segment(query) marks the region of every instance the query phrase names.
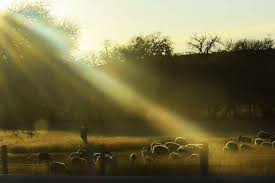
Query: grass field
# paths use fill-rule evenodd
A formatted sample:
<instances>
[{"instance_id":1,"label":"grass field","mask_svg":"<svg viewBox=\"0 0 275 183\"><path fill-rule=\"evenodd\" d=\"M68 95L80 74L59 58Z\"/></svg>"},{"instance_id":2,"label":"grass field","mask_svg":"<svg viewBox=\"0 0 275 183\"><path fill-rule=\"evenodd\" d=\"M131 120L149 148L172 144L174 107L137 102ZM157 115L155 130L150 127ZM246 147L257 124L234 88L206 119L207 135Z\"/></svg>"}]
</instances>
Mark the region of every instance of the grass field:
<instances>
[{"instance_id":1,"label":"grass field","mask_svg":"<svg viewBox=\"0 0 275 183\"><path fill-rule=\"evenodd\" d=\"M37 132L32 138L28 135L23 133L1 132L0 133L0 144L7 144L9 154L8 158L9 166L9 173L14 174L45 175L48 171L47 165L37 165L37 152L50 152L54 159L54 160L67 163L68 161L68 154L76 150L82 146L82 142L78 134L66 132ZM141 158L141 147L146 144L149 144L153 142L159 142L166 141L169 137L115 137L93 136L89 136L89 145L96 150L99 145L103 144L118 157L119 163L119 170L115 173L118 175L199 175L200 171L199 160L189 160L187 159L173 162L169 161L163 161L155 167L145 167ZM241 152L235 153L224 153L222 150L225 142L233 138L214 137L201 140L209 144L209 174L214 175L275 175L275 152L270 149L263 149L259 148L252 152L246 153ZM132 152L137 153L138 157L137 164L134 168L129 168L128 159L129 156ZM201 142L196 139L187 139L192 143Z\"/></svg>"}]
</instances>

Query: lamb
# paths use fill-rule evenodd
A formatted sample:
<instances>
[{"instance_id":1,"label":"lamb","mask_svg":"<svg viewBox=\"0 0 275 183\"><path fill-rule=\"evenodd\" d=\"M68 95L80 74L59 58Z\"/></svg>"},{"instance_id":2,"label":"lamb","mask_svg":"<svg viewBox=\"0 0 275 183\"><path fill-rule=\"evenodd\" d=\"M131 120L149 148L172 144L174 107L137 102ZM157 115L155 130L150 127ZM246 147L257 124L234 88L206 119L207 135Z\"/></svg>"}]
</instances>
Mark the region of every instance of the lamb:
<instances>
[{"instance_id":1,"label":"lamb","mask_svg":"<svg viewBox=\"0 0 275 183\"><path fill-rule=\"evenodd\" d=\"M177 150L180 146L180 145L174 142L167 142L164 144L167 148L168 146L168 149L172 152L177 152Z\"/></svg>"},{"instance_id":2,"label":"lamb","mask_svg":"<svg viewBox=\"0 0 275 183\"><path fill-rule=\"evenodd\" d=\"M253 142L252 138L245 136L239 136L238 140L239 142L240 144L240 142L243 143L253 143Z\"/></svg>"},{"instance_id":3,"label":"lamb","mask_svg":"<svg viewBox=\"0 0 275 183\"><path fill-rule=\"evenodd\" d=\"M59 175L72 175L70 171L68 169L64 163L56 162L52 162L50 165L50 170L51 174L56 175L54 176Z\"/></svg>"},{"instance_id":4,"label":"lamb","mask_svg":"<svg viewBox=\"0 0 275 183\"><path fill-rule=\"evenodd\" d=\"M48 162L52 162L53 160L51 156L48 152L42 152L38 154L38 161L39 165L41 162L45 162L45 160L48 164Z\"/></svg>"},{"instance_id":5,"label":"lamb","mask_svg":"<svg viewBox=\"0 0 275 183\"><path fill-rule=\"evenodd\" d=\"M175 143L182 145L187 145L188 143L185 138L181 137L177 137L175 140Z\"/></svg>"}]
</instances>

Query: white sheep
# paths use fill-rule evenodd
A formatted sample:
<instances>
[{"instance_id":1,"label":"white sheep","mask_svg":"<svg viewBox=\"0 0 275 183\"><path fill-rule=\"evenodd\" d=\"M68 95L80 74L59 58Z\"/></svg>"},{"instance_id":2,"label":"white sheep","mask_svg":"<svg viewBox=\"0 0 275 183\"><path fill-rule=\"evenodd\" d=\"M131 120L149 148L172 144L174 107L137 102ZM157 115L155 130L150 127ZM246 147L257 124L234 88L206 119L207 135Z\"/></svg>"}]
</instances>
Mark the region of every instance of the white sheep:
<instances>
[{"instance_id":1,"label":"white sheep","mask_svg":"<svg viewBox=\"0 0 275 183\"><path fill-rule=\"evenodd\" d=\"M96 170L98 174L103 175L113 175L117 168L117 161L116 157L112 156L111 155L102 153L97 159L96 162Z\"/></svg>"},{"instance_id":2,"label":"white sheep","mask_svg":"<svg viewBox=\"0 0 275 183\"><path fill-rule=\"evenodd\" d=\"M133 167L135 164L136 158L137 160L137 155L135 153L131 153L133 154L130 154L129 161L131 167Z\"/></svg>"},{"instance_id":3,"label":"white sheep","mask_svg":"<svg viewBox=\"0 0 275 183\"><path fill-rule=\"evenodd\" d=\"M186 139L182 137L178 137L175 139L175 143L182 145L187 145L188 143Z\"/></svg>"},{"instance_id":4,"label":"white sheep","mask_svg":"<svg viewBox=\"0 0 275 183\"><path fill-rule=\"evenodd\" d=\"M193 150L189 148L184 147L186 146L182 146L177 149L177 153L178 153L183 157L187 157L191 155L192 153L193 155Z\"/></svg>"},{"instance_id":5,"label":"white sheep","mask_svg":"<svg viewBox=\"0 0 275 183\"><path fill-rule=\"evenodd\" d=\"M239 149L238 144L237 143L233 141L228 141L230 142L227 142L225 147L229 148L231 152L238 151Z\"/></svg>"},{"instance_id":6,"label":"white sheep","mask_svg":"<svg viewBox=\"0 0 275 183\"><path fill-rule=\"evenodd\" d=\"M262 139L268 139L273 135L271 133L263 131L261 131L257 133L257 136Z\"/></svg>"},{"instance_id":7,"label":"white sheep","mask_svg":"<svg viewBox=\"0 0 275 183\"><path fill-rule=\"evenodd\" d=\"M170 153L170 151L166 146L162 145L157 145L153 146L152 154L157 157L164 156L168 156Z\"/></svg>"},{"instance_id":8,"label":"white sheep","mask_svg":"<svg viewBox=\"0 0 275 183\"><path fill-rule=\"evenodd\" d=\"M195 153L193 153L190 157L190 159L195 160L199 160L200 159L200 155Z\"/></svg>"},{"instance_id":9,"label":"white sheep","mask_svg":"<svg viewBox=\"0 0 275 183\"><path fill-rule=\"evenodd\" d=\"M242 152L246 152L254 150L250 145L246 144L242 144L240 145L240 149Z\"/></svg>"},{"instance_id":10,"label":"white sheep","mask_svg":"<svg viewBox=\"0 0 275 183\"><path fill-rule=\"evenodd\" d=\"M264 140L260 138L256 138L255 141L255 145L260 146L264 141Z\"/></svg>"},{"instance_id":11,"label":"white sheep","mask_svg":"<svg viewBox=\"0 0 275 183\"><path fill-rule=\"evenodd\" d=\"M177 152L177 150L180 146L180 145L174 142L167 142L164 144L167 148L168 146L168 149L172 152Z\"/></svg>"},{"instance_id":12,"label":"white sheep","mask_svg":"<svg viewBox=\"0 0 275 183\"><path fill-rule=\"evenodd\" d=\"M172 160L178 160L183 158L180 154L173 152L171 154L170 152L169 159Z\"/></svg>"},{"instance_id":13,"label":"white sheep","mask_svg":"<svg viewBox=\"0 0 275 183\"><path fill-rule=\"evenodd\" d=\"M239 142L240 144L240 142L243 143L253 143L253 142L252 138L245 136L239 136L238 140Z\"/></svg>"}]
</instances>

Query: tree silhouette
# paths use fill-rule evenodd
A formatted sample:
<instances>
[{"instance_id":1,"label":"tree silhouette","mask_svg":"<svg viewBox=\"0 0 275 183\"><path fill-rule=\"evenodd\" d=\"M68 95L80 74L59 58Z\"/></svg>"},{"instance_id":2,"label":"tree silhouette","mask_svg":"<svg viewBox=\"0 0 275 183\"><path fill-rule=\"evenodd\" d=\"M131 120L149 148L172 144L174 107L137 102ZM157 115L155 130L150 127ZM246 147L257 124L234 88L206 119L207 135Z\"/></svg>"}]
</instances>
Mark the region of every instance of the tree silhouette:
<instances>
[{"instance_id":1,"label":"tree silhouette","mask_svg":"<svg viewBox=\"0 0 275 183\"><path fill-rule=\"evenodd\" d=\"M166 36L162 36L161 33L151 33L153 34L145 35L141 35L134 37L125 45L120 48L120 52L125 60L133 61L156 60L154 59L163 60L168 60L172 57L173 53L172 43L170 39Z\"/></svg>"},{"instance_id":2,"label":"tree silhouette","mask_svg":"<svg viewBox=\"0 0 275 183\"><path fill-rule=\"evenodd\" d=\"M194 34L187 43L191 50L195 53L204 54L202 53L207 54L212 52L216 50L214 49L217 49L219 43L221 43L221 38L218 36L217 35L205 34L197 35L199 34Z\"/></svg>"}]
</instances>

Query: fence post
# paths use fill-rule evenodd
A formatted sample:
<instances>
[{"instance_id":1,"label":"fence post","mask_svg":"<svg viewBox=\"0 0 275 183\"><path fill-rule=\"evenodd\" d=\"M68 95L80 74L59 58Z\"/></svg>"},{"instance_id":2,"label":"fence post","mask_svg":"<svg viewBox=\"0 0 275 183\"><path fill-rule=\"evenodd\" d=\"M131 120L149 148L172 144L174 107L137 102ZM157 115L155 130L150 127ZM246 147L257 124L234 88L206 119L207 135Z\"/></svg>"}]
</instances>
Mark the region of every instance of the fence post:
<instances>
[{"instance_id":1,"label":"fence post","mask_svg":"<svg viewBox=\"0 0 275 183\"><path fill-rule=\"evenodd\" d=\"M204 144L203 148L200 154L200 162L201 174L202 176L206 176L208 175L209 161L209 153L208 144Z\"/></svg>"},{"instance_id":2,"label":"fence post","mask_svg":"<svg viewBox=\"0 0 275 183\"><path fill-rule=\"evenodd\" d=\"M3 174L8 174L8 161L7 150L7 146L6 145L2 145L2 166Z\"/></svg>"}]
</instances>

